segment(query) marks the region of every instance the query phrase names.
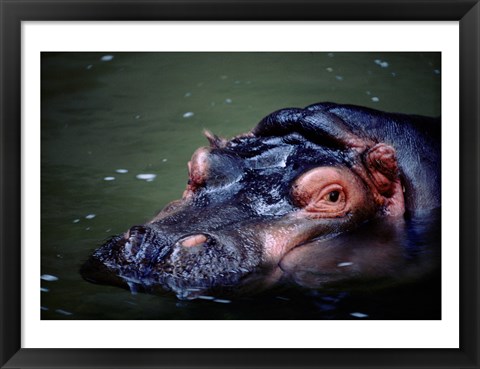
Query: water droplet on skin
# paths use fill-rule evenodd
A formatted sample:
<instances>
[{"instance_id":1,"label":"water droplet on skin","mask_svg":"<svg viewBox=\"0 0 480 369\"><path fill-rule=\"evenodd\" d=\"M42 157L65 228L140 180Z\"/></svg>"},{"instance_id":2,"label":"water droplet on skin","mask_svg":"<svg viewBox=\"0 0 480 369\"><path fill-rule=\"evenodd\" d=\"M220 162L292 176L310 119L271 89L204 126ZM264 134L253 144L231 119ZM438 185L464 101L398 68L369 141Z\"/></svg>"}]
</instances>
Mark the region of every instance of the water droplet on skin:
<instances>
[{"instance_id":1,"label":"water droplet on skin","mask_svg":"<svg viewBox=\"0 0 480 369\"><path fill-rule=\"evenodd\" d=\"M333 68L329 67L328 67L325 69L329 72L333 72Z\"/></svg>"},{"instance_id":2,"label":"water droplet on skin","mask_svg":"<svg viewBox=\"0 0 480 369\"><path fill-rule=\"evenodd\" d=\"M113 60L114 56L112 55L105 55L101 57L100 60L103 61L109 61Z\"/></svg>"},{"instance_id":3,"label":"water droplet on skin","mask_svg":"<svg viewBox=\"0 0 480 369\"><path fill-rule=\"evenodd\" d=\"M343 77L339 75L335 76L336 79L340 81L344 80L343 79Z\"/></svg>"},{"instance_id":4,"label":"water droplet on skin","mask_svg":"<svg viewBox=\"0 0 480 369\"><path fill-rule=\"evenodd\" d=\"M215 299L212 301L219 303L227 304L232 302L230 301L232 300L220 299Z\"/></svg>"},{"instance_id":5,"label":"water droplet on skin","mask_svg":"<svg viewBox=\"0 0 480 369\"><path fill-rule=\"evenodd\" d=\"M53 275L48 274L44 274L39 277L43 280L48 281L57 281L59 278Z\"/></svg>"},{"instance_id":6,"label":"water droplet on skin","mask_svg":"<svg viewBox=\"0 0 480 369\"><path fill-rule=\"evenodd\" d=\"M130 291L132 295L136 295L138 293L136 285L133 282L127 281L127 283L130 289Z\"/></svg>"},{"instance_id":7,"label":"water droplet on skin","mask_svg":"<svg viewBox=\"0 0 480 369\"><path fill-rule=\"evenodd\" d=\"M73 223L77 223L80 222L80 219L75 219L74 218Z\"/></svg>"},{"instance_id":8,"label":"water droplet on skin","mask_svg":"<svg viewBox=\"0 0 480 369\"><path fill-rule=\"evenodd\" d=\"M137 115L136 114L135 119L137 119L137 120L141 118L141 115Z\"/></svg>"},{"instance_id":9,"label":"water droplet on skin","mask_svg":"<svg viewBox=\"0 0 480 369\"><path fill-rule=\"evenodd\" d=\"M353 262L341 262L343 263L338 263L337 266L340 267L344 267L353 265Z\"/></svg>"},{"instance_id":10,"label":"water droplet on skin","mask_svg":"<svg viewBox=\"0 0 480 369\"><path fill-rule=\"evenodd\" d=\"M96 215L94 214L89 214L85 216L85 219L92 219L96 217Z\"/></svg>"},{"instance_id":11,"label":"water droplet on skin","mask_svg":"<svg viewBox=\"0 0 480 369\"><path fill-rule=\"evenodd\" d=\"M379 102L379 98L377 97L373 97L370 99L374 102Z\"/></svg>"},{"instance_id":12,"label":"water droplet on skin","mask_svg":"<svg viewBox=\"0 0 480 369\"><path fill-rule=\"evenodd\" d=\"M115 177L110 176L108 177L104 177L104 180L107 181L111 181L115 180Z\"/></svg>"},{"instance_id":13,"label":"water droplet on skin","mask_svg":"<svg viewBox=\"0 0 480 369\"><path fill-rule=\"evenodd\" d=\"M225 98L225 103L230 104L232 103L232 99L227 98L226 100Z\"/></svg>"},{"instance_id":14,"label":"water droplet on skin","mask_svg":"<svg viewBox=\"0 0 480 369\"><path fill-rule=\"evenodd\" d=\"M188 118L194 116L194 113L192 112L187 112L183 114L183 118Z\"/></svg>"},{"instance_id":15,"label":"water droplet on skin","mask_svg":"<svg viewBox=\"0 0 480 369\"><path fill-rule=\"evenodd\" d=\"M167 162L167 159L165 158L161 160L163 161L161 162Z\"/></svg>"},{"instance_id":16,"label":"water droplet on skin","mask_svg":"<svg viewBox=\"0 0 480 369\"><path fill-rule=\"evenodd\" d=\"M118 173L124 174L129 172L128 171L127 169L117 169L115 171Z\"/></svg>"},{"instance_id":17,"label":"water droplet on skin","mask_svg":"<svg viewBox=\"0 0 480 369\"><path fill-rule=\"evenodd\" d=\"M192 93L191 92L187 92L184 96L184 97L188 97L192 96Z\"/></svg>"},{"instance_id":18,"label":"water droplet on skin","mask_svg":"<svg viewBox=\"0 0 480 369\"><path fill-rule=\"evenodd\" d=\"M216 298L212 296L200 295L198 296L197 297L197 298L207 300L213 300Z\"/></svg>"}]
</instances>

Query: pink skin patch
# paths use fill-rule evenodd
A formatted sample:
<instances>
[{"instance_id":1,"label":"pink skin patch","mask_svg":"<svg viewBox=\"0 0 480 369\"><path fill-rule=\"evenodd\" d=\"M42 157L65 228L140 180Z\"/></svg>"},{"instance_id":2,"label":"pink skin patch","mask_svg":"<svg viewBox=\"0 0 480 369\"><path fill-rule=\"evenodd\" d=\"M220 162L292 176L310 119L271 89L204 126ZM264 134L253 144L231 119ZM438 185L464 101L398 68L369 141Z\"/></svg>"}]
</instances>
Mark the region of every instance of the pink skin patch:
<instances>
[{"instance_id":1,"label":"pink skin patch","mask_svg":"<svg viewBox=\"0 0 480 369\"><path fill-rule=\"evenodd\" d=\"M180 245L184 247L192 247L200 245L206 242L207 240L206 236L202 234L196 234L198 235L193 235L188 237L184 239L180 242Z\"/></svg>"}]
</instances>

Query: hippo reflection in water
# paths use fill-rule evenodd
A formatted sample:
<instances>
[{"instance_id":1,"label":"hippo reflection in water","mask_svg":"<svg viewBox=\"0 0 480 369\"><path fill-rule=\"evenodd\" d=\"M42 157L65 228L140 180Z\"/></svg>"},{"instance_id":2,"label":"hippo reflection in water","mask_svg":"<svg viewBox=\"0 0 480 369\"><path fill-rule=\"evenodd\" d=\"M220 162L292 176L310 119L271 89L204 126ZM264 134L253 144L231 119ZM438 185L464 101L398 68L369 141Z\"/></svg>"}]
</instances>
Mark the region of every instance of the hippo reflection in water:
<instances>
[{"instance_id":1,"label":"hippo reflection in water","mask_svg":"<svg viewBox=\"0 0 480 369\"><path fill-rule=\"evenodd\" d=\"M413 278L432 269L434 264L428 250L421 245L439 244L439 223L434 227L424 219L440 219L440 120L421 116L388 113L356 106L330 103L320 103L303 108L282 109L267 116L250 132L226 141L206 131L210 146L197 149L188 163L189 180L182 199L171 202L147 224L133 226L124 234L113 237L95 251L81 269L83 277L92 282L119 285L149 292L171 290L181 299L192 299L200 295L260 290L287 281L306 287L319 288L386 278Z\"/></svg>"}]
</instances>

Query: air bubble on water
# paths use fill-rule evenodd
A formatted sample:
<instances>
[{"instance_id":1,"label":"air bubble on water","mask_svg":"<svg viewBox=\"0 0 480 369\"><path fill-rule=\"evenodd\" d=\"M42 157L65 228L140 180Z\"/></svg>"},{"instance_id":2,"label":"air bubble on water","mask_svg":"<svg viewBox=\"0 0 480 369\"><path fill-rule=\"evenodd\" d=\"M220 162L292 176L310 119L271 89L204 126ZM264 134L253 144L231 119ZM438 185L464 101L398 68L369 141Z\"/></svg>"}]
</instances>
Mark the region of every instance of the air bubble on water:
<instances>
[{"instance_id":1,"label":"air bubble on water","mask_svg":"<svg viewBox=\"0 0 480 369\"><path fill-rule=\"evenodd\" d=\"M215 299L212 301L219 303L227 304L232 302L230 301L232 300L220 299Z\"/></svg>"},{"instance_id":2,"label":"air bubble on water","mask_svg":"<svg viewBox=\"0 0 480 369\"><path fill-rule=\"evenodd\" d=\"M188 93L185 93L184 97L188 97L192 96L192 93L190 92L186 92Z\"/></svg>"},{"instance_id":3,"label":"air bubble on water","mask_svg":"<svg viewBox=\"0 0 480 369\"><path fill-rule=\"evenodd\" d=\"M85 216L85 219L92 219L96 217L96 215L94 214L89 214Z\"/></svg>"},{"instance_id":4,"label":"air bubble on water","mask_svg":"<svg viewBox=\"0 0 480 369\"><path fill-rule=\"evenodd\" d=\"M40 290L42 292L49 292L49 289L47 288L41 287Z\"/></svg>"},{"instance_id":5,"label":"air bubble on water","mask_svg":"<svg viewBox=\"0 0 480 369\"><path fill-rule=\"evenodd\" d=\"M112 55L105 55L101 57L100 60L103 61L109 61L113 60L114 56Z\"/></svg>"},{"instance_id":6,"label":"air bubble on water","mask_svg":"<svg viewBox=\"0 0 480 369\"><path fill-rule=\"evenodd\" d=\"M391 72L391 75L394 77L396 77L397 73L396 75L396 72Z\"/></svg>"},{"instance_id":7,"label":"air bubble on water","mask_svg":"<svg viewBox=\"0 0 480 369\"><path fill-rule=\"evenodd\" d=\"M57 281L59 278L53 275L48 274L44 274L39 277L43 280L48 281Z\"/></svg>"},{"instance_id":8,"label":"air bubble on water","mask_svg":"<svg viewBox=\"0 0 480 369\"><path fill-rule=\"evenodd\" d=\"M374 62L376 64L383 68L387 68L389 65L389 63L385 61L383 61L379 59L375 59Z\"/></svg>"},{"instance_id":9,"label":"air bubble on water","mask_svg":"<svg viewBox=\"0 0 480 369\"><path fill-rule=\"evenodd\" d=\"M359 318L364 318L368 317L368 315L360 312L354 312L350 313L351 316Z\"/></svg>"},{"instance_id":10,"label":"air bubble on water","mask_svg":"<svg viewBox=\"0 0 480 369\"><path fill-rule=\"evenodd\" d=\"M285 297L280 296L276 296L277 299L285 301L290 301L290 299Z\"/></svg>"},{"instance_id":11,"label":"air bubble on water","mask_svg":"<svg viewBox=\"0 0 480 369\"><path fill-rule=\"evenodd\" d=\"M371 95L371 92L370 91L366 91L366 92L367 95Z\"/></svg>"},{"instance_id":12,"label":"air bubble on water","mask_svg":"<svg viewBox=\"0 0 480 369\"><path fill-rule=\"evenodd\" d=\"M235 80L234 82L235 84L239 84L242 82L239 80Z\"/></svg>"},{"instance_id":13,"label":"air bubble on water","mask_svg":"<svg viewBox=\"0 0 480 369\"><path fill-rule=\"evenodd\" d=\"M104 180L107 181L111 181L115 180L115 177L111 176L104 177Z\"/></svg>"},{"instance_id":14,"label":"air bubble on water","mask_svg":"<svg viewBox=\"0 0 480 369\"><path fill-rule=\"evenodd\" d=\"M200 295L196 297L199 299L208 300L213 300L216 298L212 296Z\"/></svg>"},{"instance_id":15,"label":"air bubble on water","mask_svg":"<svg viewBox=\"0 0 480 369\"><path fill-rule=\"evenodd\" d=\"M439 75L440 74L440 70L439 69L435 69L434 71L434 75L435 74Z\"/></svg>"},{"instance_id":16,"label":"air bubble on water","mask_svg":"<svg viewBox=\"0 0 480 369\"><path fill-rule=\"evenodd\" d=\"M330 52L326 55L328 55L328 57L334 57L334 53Z\"/></svg>"},{"instance_id":17,"label":"air bubble on water","mask_svg":"<svg viewBox=\"0 0 480 369\"><path fill-rule=\"evenodd\" d=\"M87 231L88 231L92 228L88 227L84 229L86 230Z\"/></svg>"},{"instance_id":18,"label":"air bubble on water","mask_svg":"<svg viewBox=\"0 0 480 369\"><path fill-rule=\"evenodd\" d=\"M115 171L118 173L123 174L128 173L128 170L126 169L116 169Z\"/></svg>"},{"instance_id":19,"label":"air bubble on water","mask_svg":"<svg viewBox=\"0 0 480 369\"><path fill-rule=\"evenodd\" d=\"M140 174L136 175L136 178L140 180L151 181L152 181L156 178L156 174L146 173L142 173L144 174Z\"/></svg>"},{"instance_id":20,"label":"air bubble on water","mask_svg":"<svg viewBox=\"0 0 480 369\"><path fill-rule=\"evenodd\" d=\"M141 115L137 115L136 114L135 119L137 119L137 120L141 118Z\"/></svg>"},{"instance_id":21,"label":"air bubble on water","mask_svg":"<svg viewBox=\"0 0 480 369\"><path fill-rule=\"evenodd\" d=\"M72 315L74 314L70 312L62 309L56 309L55 312L56 312L63 315L68 316Z\"/></svg>"},{"instance_id":22,"label":"air bubble on water","mask_svg":"<svg viewBox=\"0 0 480 369\"><path fill-rule=\"evenodd\" d=\"M327 66L326 71L331 72L333 72L333 68L329 67L328 68Z\"/></svg>"},{"instance_id":23,"label":"air bubble on water","mask_svg":"<svg viewBox=\"0 0 480 369\"><path fill-rule=\"evenodd\" d=\"M375 97L373 97L370 99L374 102L379 102L379 98L374 96Z\"/></svg>"},{"instance_id":24,"label":"air bubble on water","mask_svg":"<svg viewBox=\"0 0 480 369\"><path fill-rule=\"evenodd\" d=\"M228 98L226 100L225 98L225 103L230 104L232 103L232 99Z\"/></svg>"},{"instance_id":25,"label":"air bubble on water","mask_svg":"<svg viewBox=\"0 0 480 369\"><path fill-rule=\"evenodd\" d=\"M89 70L93 68L93 66L94 65L90 64L86 66L86 69Z\"/></svg>"},{"instance_id":26,"label":"air bubble on water","mask_svg":"<svg viewBox=\"0 0 480 369\"><path fill-rule=\"evenodd\" d=\"M338 267L344 267L353 265L353 262L340 262L342 263L338 263L337 266Z\"/></svg>"},{"instance_id":27,"label":"air bubble on water","mask_svg":"<svg viewBox=\"0 0 480 369\"><path fill-rule=\"evenodd\" d=\"M192 112L187 112L183 114L183 118L188 118L194 116L194 113Z\"/></svg>"},{"instance_id":28,"label":"air bubble on water","mask_svg":"<svg viewBox=\"0 0 480 369\"><path fill-rule=\"evenodd\" d=\"M343 79L343 77L339 75L336 75L335 78L340 81L344 80Z\"/></svg>"},{"instance_id":29,"label":"air bubble on water","mask_svg":"<svg viewBox=\"0 0 480 369\"><path fill-rule=\"evenodd\" d=\"M227 79L229 77L226 75L222 75L220 78L223 80Z\"/></svg>"},{"instance_id":30,"label":"air bubble on water","mask_svg":"<svg viewBox=\"0 0 480 369\"><path fill-rule=\"evenodd\" d=\"M167 162L167 159L165 158L161 160L163 161L161 162Z\"/></svg>"},{"instance_id":31,"label":"air bubble on water","mask_svg":"<svg viewBox=\"0 0 480 369\"><path fill-rule=\"evenodd\" d=\"M76 223L80 222L80 219L75 219L71 222Z\"/></svg>"},{"instance_id":32,"label":"air bubble on water","mask_svg":"<svg viewBox=\"0 0 480 369\"><path fill-rule=\"evenodd\" d=\"M41 310L46 311L50 310L49 309L48 307L41 306Z\"/></svg>"}]
</instances>

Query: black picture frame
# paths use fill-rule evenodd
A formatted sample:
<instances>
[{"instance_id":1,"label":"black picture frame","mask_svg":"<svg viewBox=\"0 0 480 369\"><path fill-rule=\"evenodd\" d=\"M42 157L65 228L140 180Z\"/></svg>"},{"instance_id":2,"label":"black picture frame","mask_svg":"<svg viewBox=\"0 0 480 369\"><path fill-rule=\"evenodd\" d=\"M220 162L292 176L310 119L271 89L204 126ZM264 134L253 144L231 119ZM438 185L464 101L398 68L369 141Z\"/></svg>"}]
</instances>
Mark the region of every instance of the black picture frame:
<instances>
[{"instance_id":1,"label":"black picture frame","mask_svg":"<svg viewBox=\"0 0 480 369\"><path fill-rule=\"evenodd\" d=\"M0 0L1 24L0 53L1 57L0 192L0 297L0 364L2 368L89 368L126 368L130 367L187 368L203 367L207 368L301 368L305 367L326 368L365 368L369 367L394 368L479 368L479 244L478 239L480 120L479 95L480 37L480 5L477 0L331 0L269 1L229 0L219 1L209 0L157 1L138 0L113 1L103 0L79 1L58 1L42 0L28 1ZM380 21L414 20L429 21L460 21L460 212L460 349L200 349L29 349L21 348L21 166L21 22L40 21L139 21L162 20L306 20L353 21L357 20Z\"/></svg>"}]
</instances>

